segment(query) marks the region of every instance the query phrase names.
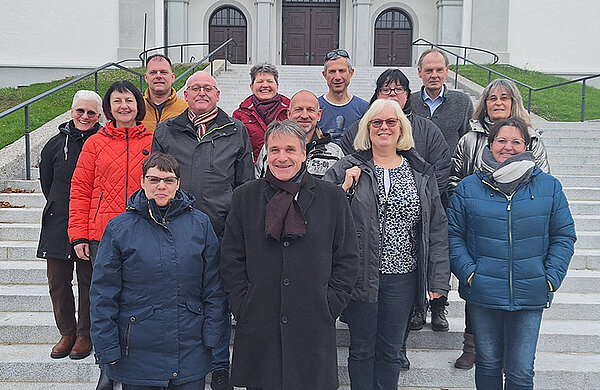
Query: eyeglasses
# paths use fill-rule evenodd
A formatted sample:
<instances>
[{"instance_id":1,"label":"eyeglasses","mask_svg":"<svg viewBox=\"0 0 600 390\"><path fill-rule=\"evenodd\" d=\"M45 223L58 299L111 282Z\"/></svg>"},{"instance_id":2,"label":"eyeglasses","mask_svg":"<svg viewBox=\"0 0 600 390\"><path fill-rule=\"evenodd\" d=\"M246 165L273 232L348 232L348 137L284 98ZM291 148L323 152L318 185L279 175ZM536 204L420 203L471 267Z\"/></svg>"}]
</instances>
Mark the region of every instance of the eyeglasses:
<instances>
[{"instance_id":1,"label":"eyeglasses","mask_svg":"<svg viewBox=\"0 0 600 390\"><path fill-rule=\"evenodd\" d=\"M327 53L325 57L325 61L331 60L333 57L338 56L346 58L350 58L349 54L346 50L340 49L335 49L337 50L333 50Z\"/></svg>"},{"instance_id":2,"label":"eyeglasses","mask_svg":"<svg viewBox=\"0 0 600 390\"><path fill-rule=\"evenodd\" d=\"M179 179L177 177L173 176L163 178L159 177L146 175L145 178L147 179L150 184L157 185L162 181L167 185L171 185L176 184Z\"/></svg>"},{"instance_id":3,"label":"eyeglasses","mask_svg":"<svg viewBox=\"0 0 600 390\"><path fill-rule=\"evenodd\" d=\"M525 142L523 139L517 138L510 140L509 140L505 138L497 138L493 141L495 142L499 145L503 147L507 145L510 142L514 148L522 148L525 146Z\"/></svg>"},{"instance_id":4,"label":"eyeglasses","mask_svg":"<svg viewBox=\"0 0 600 390\"><path fill-rule=\"evenodd\" d=\"M209 93L217 89L216 87L207 85L206 86L202 86L194 85L195 86L190 86L186 89L193 91L194 93L198 93L203 90L205 93Z\"/></svg>"},{"instance_id":5,"label":"eyeglasses","mask_svg":"<svg viewBox=\"0 0 600 390\"><path fill-rule=\"evenodd\" d=\"M499 99L502 102L506 102L512 100L512 99L510 96L506 95L502 95L499 97L495 95L489 95L491 96L487 97L486 101L491 102L495 102Z\"/></svg>"},{"instance_id":6,"label":"eyeglasses","mask_svg":"<svg viewBox=\"0 0 600 390\"><path fill-rule=\"evenodd\" d=\"M77 115L81 116L85 113L87 113L88 117L93 117L99 114L92 110L87 110L87 111L81 108L77 108L73 110L77 113Z\"/></svg>"},{"instance_id":7,"label":"eyeglasses","mask_svg":"<svg viewBox=\"0 0 600 390\"><path fill-rule=\"evenodd\" d=\"M396 119L377 120L373 120L369 122L371 126L372 127L377 129L382 127L383 123L385 122L388 128L393 127L397 125L399 121L399 120L395 118Z\"/></svg>"},{"instance_id":8,"label":"eyeglasses","mask_svg":"<svg viewBox=\"0 0 600 390\"><path fill-rule=\"evenodd\" d=\"M380 89L380 93L384 95L389 95L393 92L398 95L403 93L407 91L402 87L391 88L387 87L383 87Z\"/></svg>"}]
</instances>

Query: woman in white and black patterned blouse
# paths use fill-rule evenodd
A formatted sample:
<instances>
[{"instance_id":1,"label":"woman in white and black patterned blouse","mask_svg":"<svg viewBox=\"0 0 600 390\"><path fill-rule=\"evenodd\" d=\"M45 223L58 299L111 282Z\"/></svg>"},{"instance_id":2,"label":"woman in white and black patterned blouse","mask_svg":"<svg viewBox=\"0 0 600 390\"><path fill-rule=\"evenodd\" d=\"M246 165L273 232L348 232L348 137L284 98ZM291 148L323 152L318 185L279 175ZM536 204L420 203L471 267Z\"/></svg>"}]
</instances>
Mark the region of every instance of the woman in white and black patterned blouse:
<instances>
[{"instance_id":1,"label":"woman in white and black patterned blouse","mask_svg":"<svg viewBox=\"0 0 600 390\"><path fill-rule=\"evenodd\" d=\"M448 295L450 271L448 257L447 222L438 191L433 167L422 159L415 150L410 123L397 102L392 100L376 100L361 119L354 145L357 152L338 161L326 174L324 179L340 184L347 193L353 213L360 245L361 271L353 292L352 299L344 313L350 332L350 345L348 366L352 389L397 389L400 370L400 353L413 302L416 296L423 298L428 291L431 299Z\"/></svg>"}]
</instances>

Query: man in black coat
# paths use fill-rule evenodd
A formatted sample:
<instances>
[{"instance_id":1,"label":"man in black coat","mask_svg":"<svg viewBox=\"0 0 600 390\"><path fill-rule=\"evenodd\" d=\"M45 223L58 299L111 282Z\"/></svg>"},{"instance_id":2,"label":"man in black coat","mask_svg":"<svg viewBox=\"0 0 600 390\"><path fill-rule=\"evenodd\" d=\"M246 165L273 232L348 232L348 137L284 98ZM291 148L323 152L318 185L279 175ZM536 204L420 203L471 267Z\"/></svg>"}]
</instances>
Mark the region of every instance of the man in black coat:
<instances>
[{"instance_id":1,"label":"man in black coat","mask_svg":"<svg viewBox=\"0 0 600 390\"><path fill-rule=\"evenodd\" d=\"M306 134L295 122L287 121L270 123L264 135L268 158L268 169L266 177L243 185L234 191L230 212L226 221L221 256L221 276L231 309L237 321L230 384L251 389L274 390L336 389L338 385L336 337L335 321L349 301L358 273L359 262L356 232L348 202L343 191L335 185L316 179L306 172Z\"/></svg>"}]
</instances>

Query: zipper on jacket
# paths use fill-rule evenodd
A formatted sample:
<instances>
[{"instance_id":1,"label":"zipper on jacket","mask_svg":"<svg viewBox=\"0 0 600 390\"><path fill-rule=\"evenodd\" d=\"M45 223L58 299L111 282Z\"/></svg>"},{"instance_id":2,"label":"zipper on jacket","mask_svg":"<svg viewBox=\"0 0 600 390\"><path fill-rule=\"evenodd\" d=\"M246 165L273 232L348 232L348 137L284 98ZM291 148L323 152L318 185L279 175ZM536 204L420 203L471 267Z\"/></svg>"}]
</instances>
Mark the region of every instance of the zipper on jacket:
<instances>
[{"instance_id":1,"label":"zipper on jacket","mask_svg":"<svg viewBox=\"0 0 600 390\"><path fill-rule=\"evenodd\" d=\"M506 208L508 216L509 254L509 294L510 292L509 309L510 311L514 311L514 303L513 280L514 253L513 243L512 230L512 214L511 209L512 199L515 192L509 195L500 190L499 188L494 186L486 181L482 179L482 182L493 189L502 194L506 197L508 203Z\"/></svg>"},{"instance_id":2,"label":"zipper on jacket","mask_svg":"<svg viewBox=\"0 0 600 390\"><path fill-rule=\"evenodd\" d=\"M102 192L99 198L99 200L96 212L95 213L94 218L93 220L95 221L99 212L102 199L103 199L103 192Z\"/></svg>"},{"instance_id":3,"label":"zipper on jacket","mask_svg":"<svg viewBox=\"0 0 600 390\"><path fill-rule=\"evenodd\" d=\"M131 323L132 322L128 323L125 336L125 354L126 356L129 355L129 345L130 337Z\"/></svg>"},{"instance_id":4,"label":"zipper on jacket","mask_svg":"<svg viewBox=\"0 0 600 390\"><path fill-rule=\"evenodd\" d=\"M125 208L127 207L128 195L128 189L129 169L129 138L127 128L125 130L126 136L126 181L125 192L126 190L125 197Z\"/></svg>"}]
</instances>

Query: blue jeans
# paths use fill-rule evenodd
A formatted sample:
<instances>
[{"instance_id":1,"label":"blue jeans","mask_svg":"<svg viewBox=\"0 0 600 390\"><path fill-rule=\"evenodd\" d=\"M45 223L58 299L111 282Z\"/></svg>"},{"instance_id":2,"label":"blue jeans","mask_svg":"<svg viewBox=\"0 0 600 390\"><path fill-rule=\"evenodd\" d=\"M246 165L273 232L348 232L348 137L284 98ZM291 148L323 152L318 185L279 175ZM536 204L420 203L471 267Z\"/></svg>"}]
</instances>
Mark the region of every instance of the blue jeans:
<instances>
[{"instance_id":1,"label":"blue jeans","mask_svg":"<svg viewBox=\"0 0 600 390\"><path fill-rule=\"evenodd\" d=\"M477 389L494 390L503 390L503 371L506 377L504 386L504 390L533 390L533 385L535 352L542 318L543 309L510 311L491 309L473 305L469 305L476 350L476 365L475 376Z\"/></svg>"},{"instance_id":2,"label":"blue jeans","mask_svg":"<svg viewBox=\"0 0 600 390\"><path fill-rule=\"evenodd\" d=\"M165 389L184 390L205 390L205 378L200 378L202 379L198 380L178 385L175 385L170 382L167 387L154 386L136 385L127 384L123 383L121 388L124 390L161 390Z\"/></svg>"},{"instance_id":3,"label":"blue jeans","mask_svg":"<svg viewBox=\"0 0 600 390\"><path fill-rule=\"evenodd\" d=\"M344 313L350 332L350 341L348 367L352 390L386 390L397 389L401 363L400 356L411 310L418 283L417 278L417 271L406 274L394 274L390 275L380 274L379 283L378 303L367 303L351 300Z\"/></svg>"}]
</instances>

